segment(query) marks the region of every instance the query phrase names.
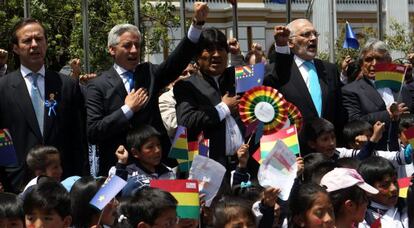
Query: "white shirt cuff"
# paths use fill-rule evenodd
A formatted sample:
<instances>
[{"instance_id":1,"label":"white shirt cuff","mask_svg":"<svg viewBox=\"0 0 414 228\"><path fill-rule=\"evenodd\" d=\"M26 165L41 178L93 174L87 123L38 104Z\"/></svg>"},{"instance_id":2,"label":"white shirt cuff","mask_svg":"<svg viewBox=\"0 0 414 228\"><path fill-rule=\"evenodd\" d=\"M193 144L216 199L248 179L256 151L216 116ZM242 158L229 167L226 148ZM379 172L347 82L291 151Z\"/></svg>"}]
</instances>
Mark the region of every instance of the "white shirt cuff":
<instances>
[{"instance_id":1,"label":"white shirt cuff","mask_svg":"<svg viewBox=\"0 0 414 228\"><path fill-rule=\"evenodd\" d=\"M121 108L122 111L128 120L131 119L134 113L133 112L127 105L123 105Z\"/></svg>"},{"instance_id":2,"label":"white shirt cuff","mask_svg":"<svg viewBox=\"0 0 414 228\"><path fill-rule=\"evenodd\" d=\"M216 109L219 115L220 121L222 121L226 116L230 115L230 111L226 104L223 102L221 102L215 106Z\"/></svg>"},{"instance_id":3,"label":"white shirt cuff","mask_svg":"<svg viewBox=\"0 0 414 228\"><path fill-rule=\"evenodd\" d=\"M289 46L277 46L275 43L275 50L277 53L286 54L290 54L290 50Z\"/></svg>"},{"instance_id":4,"label":"white shirt cuff","mask_svg":"<svg viewBox=\"0 0 414 228\"><path fill-rule=\"evenodd\" d=\"M190 38L190 41L194 43L198 43L198 41L201 35L202 31L202 29L197 28L191 24L191 25L188 31L188 35L187 33L189 40Z\"/></svg>"},{"instance_id":5,"label":"white shirt cuff","mask_svg":"<svg viewBox=\"0 0 414 228\"><path fill-rule=\"evenodd\" d=\"M340 80L343 84L347 84L348 82L348 77L346 76L341 72L340 75Z\"/></svg>"}]
</instances>

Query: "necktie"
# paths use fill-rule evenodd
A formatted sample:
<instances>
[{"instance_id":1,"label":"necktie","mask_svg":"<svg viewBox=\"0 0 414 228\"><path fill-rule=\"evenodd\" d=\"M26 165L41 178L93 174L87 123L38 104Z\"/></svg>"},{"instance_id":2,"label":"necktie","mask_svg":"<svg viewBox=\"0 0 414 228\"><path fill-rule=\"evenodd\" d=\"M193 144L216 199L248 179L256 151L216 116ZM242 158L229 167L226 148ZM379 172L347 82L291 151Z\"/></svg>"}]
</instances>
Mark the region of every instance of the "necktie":
<instances>
[{"instance_id":1,"label":"necktie","mask_svg":"<svg viewBox=\"0 0 414 228\"><path fill-rule=\"evenodd\" d=\"M313 63L309 61L307 61L303 64L308 68L309 80L309 91L313 102L316 109L318 113L319 117L321 117L322 105L322 98L321 89L316 69Z\"/></svg>"},{"instance_id":2,"label":"necktie","mask_svg":"<svg viewBox=\"0 0 414 228\"><path fill-rule=\"evenodd\" d=\"M128 93L129 92L133 91L131 90L134 89L134 73L130 71L126 71L125 73L124 71L124 76L125 74L128 78L127 79L129 85L129 89Z\"/></svg>"},{"instance_id":3,"label":"necktie","mask_svg":"<svg viewBox=\"0 0 414 228\"><path fill-rule=\"evenodd\" d=\"M33 106L41 134L43 135L44 113L44 105L40 90L39 91L38 84L38 77L41 75L37 73L31 73L30 75L32 79L31 96L31 98Z\"/></svg>"}]
</instances>

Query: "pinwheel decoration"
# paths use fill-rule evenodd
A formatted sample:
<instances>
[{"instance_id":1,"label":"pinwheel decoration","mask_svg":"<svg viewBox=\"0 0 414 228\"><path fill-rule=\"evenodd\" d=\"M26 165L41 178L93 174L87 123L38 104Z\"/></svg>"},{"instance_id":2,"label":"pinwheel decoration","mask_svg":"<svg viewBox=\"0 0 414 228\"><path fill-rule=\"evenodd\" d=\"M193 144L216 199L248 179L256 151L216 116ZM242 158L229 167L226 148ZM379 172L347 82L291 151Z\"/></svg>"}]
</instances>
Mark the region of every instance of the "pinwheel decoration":
<instances>
[{"instance_id":1,"label":"pinwheel decoration","mask_svg":"<svg viewBox=\"0 0 414 228\"><path fill-rule=\"evenodd\" d=\"M303 120L302 115L298 108L296 106L289 102L286 102L284 106L284 107L287 111L288 119L290 123L290 125L294 124L295 125L298 132L300 132L301 129L303 125Z\"/></svg>"},{"instance_id":2,"label":"pinwheel decoration","mask_svg":"<svg viewBox=\"0 0 414 228\"><path fill-rule=\"evenodd\" d=\"M263 134L267 135L276 132L281 129L282 129L288 117L286 106L286 102L282 95L275 89L271 87L263 86L258 86L246 92L241 99L239 105L239 110L240 116L245 125L249 125L253 123L258 120L264 123L263 130Z\"/></svg>"}]
</instances>

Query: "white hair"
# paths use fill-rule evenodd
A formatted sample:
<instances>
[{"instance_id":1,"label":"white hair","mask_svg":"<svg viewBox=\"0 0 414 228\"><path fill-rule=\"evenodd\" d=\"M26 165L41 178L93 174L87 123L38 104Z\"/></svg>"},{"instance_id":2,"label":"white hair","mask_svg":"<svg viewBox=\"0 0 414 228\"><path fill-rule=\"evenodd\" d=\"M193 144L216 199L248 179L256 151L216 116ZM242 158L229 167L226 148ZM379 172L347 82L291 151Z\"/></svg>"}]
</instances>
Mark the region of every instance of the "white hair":
<instances>
[{"instance_id":1,"label":"white hair","mask_svg":"<svg viewBox=\"0 0 414 228\"><path fill-rule=\"evenodd\" d=\"M391 61L391 56L390 54L388 45L384 42L380 40L374 38L370 38L365 44L363 48L361 49L359 57L361 59L363 59L367 52L370 51L374 51L378 52L383 53L385 57L390 59Z\"/></svg>"},{"instance_id":2,"label":"white hair","mask_svg":"<svg viewBox=\"0 0 414 228\"><path fill-rule=\"evenodd\" d=\"M139 30L135 25L129 24L117 24L119 25L115 25L110 31L108 35L108 47L111 47L117 45L119 42L119 38L123 33L128 32L134 33L138 35L138 36L141 43L141 34Z\"/></svg>"}]
</instances>

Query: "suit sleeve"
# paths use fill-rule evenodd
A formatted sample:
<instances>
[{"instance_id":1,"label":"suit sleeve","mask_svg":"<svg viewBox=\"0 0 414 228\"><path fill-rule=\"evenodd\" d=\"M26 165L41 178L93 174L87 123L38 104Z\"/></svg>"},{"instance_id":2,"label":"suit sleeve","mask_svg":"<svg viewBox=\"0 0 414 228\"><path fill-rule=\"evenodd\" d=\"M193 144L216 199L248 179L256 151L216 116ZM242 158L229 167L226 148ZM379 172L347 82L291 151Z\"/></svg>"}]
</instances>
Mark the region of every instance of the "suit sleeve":
<instances>
[{"instance_id":1,"label":"suit sleeve","mask_svg":"<svg viewBox=\"0 0 414 228\"><path fill-rule=\"evenodd\" d=\"M274 88L277 88L286 82L291 74L291 67L293 63L294 59L293 60L293 55L288 54L284 54L275 52L273 59L274 59L273 63L268 65L266 68L266 73L263 84L267 86L270 86Z\"/></svg>"},{"instance_id":2,"label":"suit sleeve","mask_svg":"<svg viewBox=\"0 0 414 228\"><path fill-rule=\"evenodd\" d=\"M89 83L88 82L87 91L86 107L87 109L87 132L90 143L95 144L100 141L103 141L110 138L112 136L123 132L127 130L129 126L129 122L120 108L113 112L105 116L103 105L104 105L104 93L103 88L99 88L99 82L95 80Z\"/></svg>"},{"instance_id":3,"label":"suit sleeve","mask_svg":"<svg viewBox=\"0 0 414 228\"><path fill-rule=\"evenodd\" d=\"M174 87L174 95L177 101L176 109L177 113L177 121L179 125L185 126L189 129L199 129L210 128L215 126L220 123L219 115L217 111L213 105L207 106L202 106L198 104L195 98L199 92L195 90L193 86L187 81L179 81Z\"/></svg>"},{"instance_id":4,"label":"suit sleeve","mask_svg":"<svg viewBox=\"0 0 414 228\"><path fill-rule=\"evenodd\" d=\"M178 78L178 77L187 66L194 57L197 49L197 45L193 43L186 37L181 40L181 41L178 45L165 61L156 67L154 74L160 89L163 88L173 81Z\"/></svg>"},{"instance_id":5,"label":"suit sleeve","mask_svg":"<svg viewBox=\"0 0 414 228\"><path fill-rule=\"evenodd\" d=\"M372 124L376 122L376 121L380 121L384 122L390 120L389 114L388 114L387 110L380 111L368 113L369 114L363 114L361 111L361 105L360 100L356 92L351 90L347 89L347 87L343 87L342 90L342 99L344 108L345 108L348 115L348 120L357 120L355 119L363 120L367 121Z\"/></svg>"}]
</instances>

